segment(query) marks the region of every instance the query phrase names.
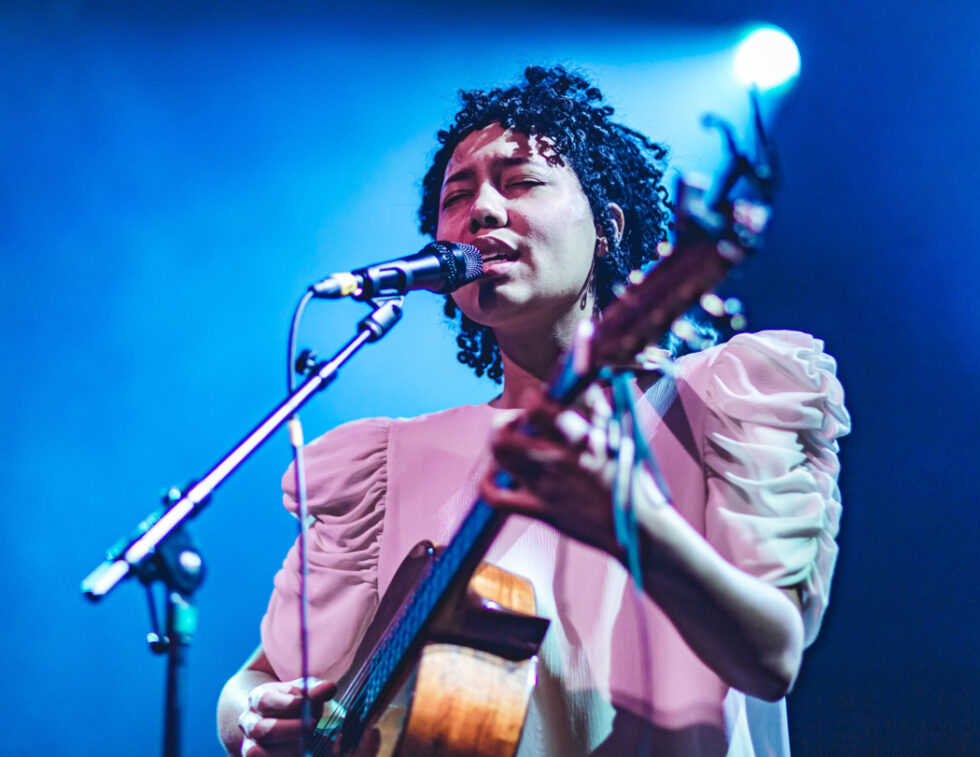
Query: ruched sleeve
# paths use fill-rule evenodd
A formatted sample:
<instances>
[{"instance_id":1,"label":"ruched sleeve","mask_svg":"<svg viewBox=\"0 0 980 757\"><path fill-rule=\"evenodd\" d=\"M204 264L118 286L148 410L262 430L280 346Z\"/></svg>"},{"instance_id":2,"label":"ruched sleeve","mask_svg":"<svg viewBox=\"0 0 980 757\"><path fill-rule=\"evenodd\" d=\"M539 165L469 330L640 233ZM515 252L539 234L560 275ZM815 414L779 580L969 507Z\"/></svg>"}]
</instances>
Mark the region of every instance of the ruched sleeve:
<instances>
[{"instance_id":1,"label":"ruched sleeve","mask_svg":"<svg viewBox=\"0 0 980 757\"><path fill-rule=\"evenodd\" d=\"M304 448L309 511L314 520L308 532L309 568L310 672L315 675L334 680L345 672L378 603L377 574L388 480L387 459L390 419L368 419L341 425ZM293 546L275 577L273 594L261 625L262 644L267 657L281 680L290 680L301 676L299 645L300 636L299 573L298 545ZM283 478L284 506L296 514L294 468L290 466Z\"/></svg>"},{"instance_id":2,"label":"ruched sleeve","mask_svg":"<svg viewBox=\"0 0 980 757\"><path fill-rule=\"evenodd\" d=\"M839 529L841 503L837 480L839 471L837 438L850 432L850 418L844 406L842 388L835 376L836 362L823 351L823 342L803 333L785 331L738 335L717 350L707 390L703 456L707 476L706 537L727 560L753 575L779 587L801 587L806 645L815 640L829 596L830 584L838 550L835 539Z\"/></svg>"}]
</instances>

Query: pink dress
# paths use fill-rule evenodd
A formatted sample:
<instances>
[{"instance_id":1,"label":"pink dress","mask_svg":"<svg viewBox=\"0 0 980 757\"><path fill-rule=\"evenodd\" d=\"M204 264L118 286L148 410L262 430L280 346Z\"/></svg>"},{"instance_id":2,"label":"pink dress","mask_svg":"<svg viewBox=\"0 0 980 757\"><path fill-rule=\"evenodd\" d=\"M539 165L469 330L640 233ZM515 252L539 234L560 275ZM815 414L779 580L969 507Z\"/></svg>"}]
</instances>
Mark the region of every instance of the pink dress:
<instances>
[{"instance_id":1,"label":"pink dress","mask_svg":"<svg viewBox=\"0 0 980 757\"><path fill-rule=\"evenodd\" d=\"M837 439L851 428L833 358L822 352L822 343L808 335L786 331L738 335L725 344L679 359L675 376L659 379L638 402L638 415L680 513L721 555L741 569L778 587L801 586L807 644L815 639L828 598L841 508L838 486ZM760 756L789 754L784 702L765 703L728 687L694 655L663 612L646 595L637 595L618 561L534 521L512 516L489 551L486 559L533 581L540 614L552 620L542 650L537 683L519 755L626 755L648 750L650 754ZM494 418L503 411L483 405L459 407L410 419L368 419L342 425L316 440L307 449L309 507L316 519L310 533L311 671L325 678L338 678L347 668L359 640L402 558L420 540L446 543L472 503L487 460L486 441ZM299 677L296 547L286 557L262 625L262 647L282 680ZM285 507L296 512L291 470L284 478Z\"/></svg>"}]
</instances>

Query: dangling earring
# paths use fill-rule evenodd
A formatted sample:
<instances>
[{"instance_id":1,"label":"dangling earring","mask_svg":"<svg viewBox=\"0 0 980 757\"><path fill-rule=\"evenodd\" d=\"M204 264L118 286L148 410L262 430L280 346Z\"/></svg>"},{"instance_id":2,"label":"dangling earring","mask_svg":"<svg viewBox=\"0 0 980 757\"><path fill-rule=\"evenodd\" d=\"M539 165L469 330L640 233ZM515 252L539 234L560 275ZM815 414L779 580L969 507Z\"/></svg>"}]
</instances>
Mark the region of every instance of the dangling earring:
<instances>
[{"instance_id":1,"label":"dangling earring","mask_svg":"<svg viewBox=\"0 0 980 757\"><path fill-rule=\"evenodd\" d=\"M596 288L596 276L595 272L598 255L599 240L597 240L596 250L593 259L589 274L588 283L584 289L582 298L580 302L580 310L585 310L588 305L588 300L591 294L593 301L593 317L595 317L597 311Z\"/></svg>"}]
</instances>

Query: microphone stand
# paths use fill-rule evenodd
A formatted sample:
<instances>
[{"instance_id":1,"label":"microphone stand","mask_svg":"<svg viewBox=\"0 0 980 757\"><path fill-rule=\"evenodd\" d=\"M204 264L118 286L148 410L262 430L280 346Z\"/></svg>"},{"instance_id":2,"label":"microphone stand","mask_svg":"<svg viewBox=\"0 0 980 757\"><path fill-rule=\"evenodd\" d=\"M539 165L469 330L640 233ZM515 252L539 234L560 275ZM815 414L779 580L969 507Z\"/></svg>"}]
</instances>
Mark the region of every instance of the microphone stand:
<instances>
[{"instance_id":1,"label":"microphone stand","mask_svg":"<svg viewBox=\"0 0 980 757\"><path fill-rule=\"evenodd\" d=\"M313 365L308 372L308 378L203 477L182 493L174 487L167 495L164 506L145 518L129 537L124 537L107 551L106 559L82 581L81 589L90 600L98 601L132 574L148 587L152 631L147 637L152 650L157 653L168 652L164 746L164 757L180 757L180 680L189 644L196 629L196 611L192 596L204 578L204 563L183 525L208 505L211 493L284 423L317 392L333 382L341 367L365 344L380 340L400 319L403 312L404 296L392 296L366 300L374 310L358 323L357 333L329 360ZM163 582L167 598L165 637L159 634L151 585L157 582Z\"/></svg>"}]
</instances>

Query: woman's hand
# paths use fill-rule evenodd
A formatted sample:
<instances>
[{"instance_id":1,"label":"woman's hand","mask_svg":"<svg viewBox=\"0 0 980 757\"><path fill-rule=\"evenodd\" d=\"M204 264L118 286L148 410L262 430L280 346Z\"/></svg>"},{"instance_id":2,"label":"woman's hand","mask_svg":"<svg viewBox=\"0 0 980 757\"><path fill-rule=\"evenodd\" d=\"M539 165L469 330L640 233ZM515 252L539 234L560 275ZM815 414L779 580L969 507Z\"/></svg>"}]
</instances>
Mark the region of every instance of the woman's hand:
<instances>
[{"instance_id":1,"label":"woman's hand","mask_svg":"<svg viewBox=\"0 0 980 757\"><path fill-rule=\"evenodd\" d=\"M274 681L261 684L252 689L248 697L248 706L238 718L239 726L244 734L241 750L242 757L284 757L302 754L302 678L287 682ZM322 705L334 695L336 688L333 682L310 679L309 694L315 718L319 717Z\"/></svg>"},{"instance_id":2,"label":"woman's hand","mask_svg":"<svg viewBox=\"0 0 980 757\"><path fill-rule=\"evenodd\" d=\"M616 540L612 511L612 488L615 471L615 459L609 449L608 426L611 408L602 391L595 385L585 392L579 410L565 409L550 401L539 391L525 401L526 413L497 429L491 440L491 447L498 465L514 479L515 488L500 487L493 470L481 482L481 494L488 503L500 509L533 517L548 523L570 536L621 558L622 551Z\"/></svg>"},{"instance_id":3,"label":"woman's hand","mask_svg":"<svg viewBox=\"0 0 980 757\"><path fill-rule=\"evenodd\" d=\"M727 683L754 696L774 701L785 695L799 669L804 639L798 594L794 588L780 590L728 563L666 500L645 465L632 470L633 504L642 538L642 577L644 589L658 604L702 661ZM481 483L481 492L487 503L506 511L527 515L549 523L573 538L601 549L622 560L623 552L616 539L611 503L616 467L608 433L609 405L599 389L587 391L582 413L562 409L538 394L525 404L528 413L498 429L490 442L498 465L512 476L517 488L499 487L491 470ZM533 427L534 436L524 431Z\"/></svg>"}]
</instances>

